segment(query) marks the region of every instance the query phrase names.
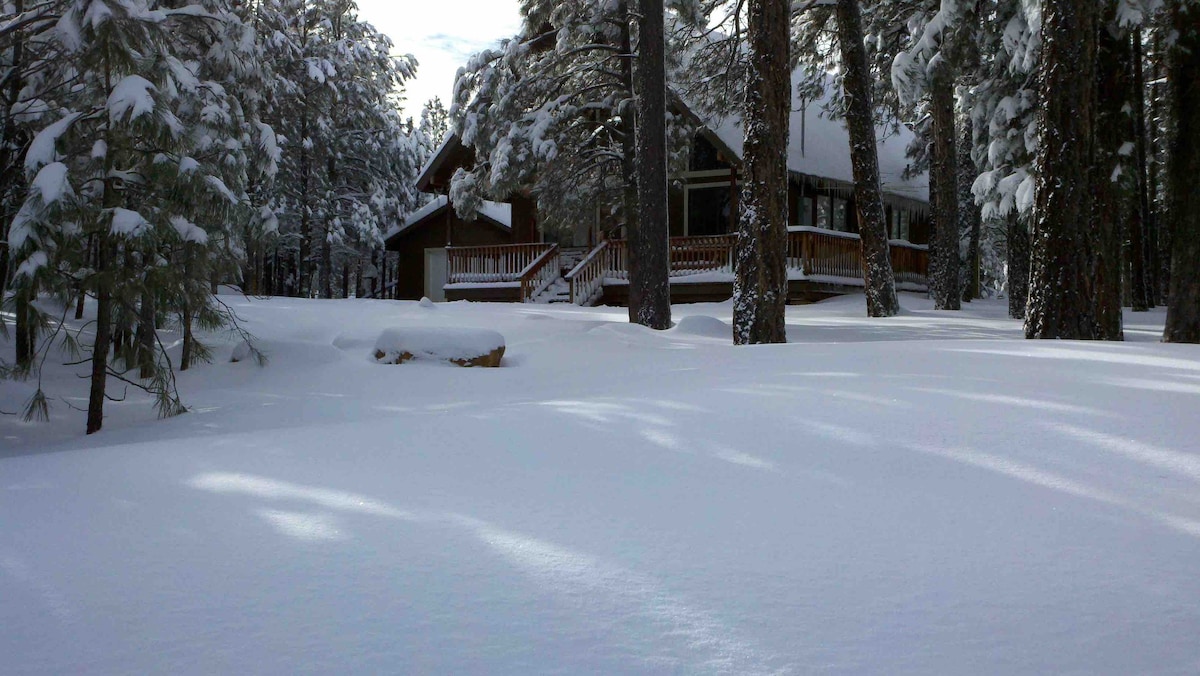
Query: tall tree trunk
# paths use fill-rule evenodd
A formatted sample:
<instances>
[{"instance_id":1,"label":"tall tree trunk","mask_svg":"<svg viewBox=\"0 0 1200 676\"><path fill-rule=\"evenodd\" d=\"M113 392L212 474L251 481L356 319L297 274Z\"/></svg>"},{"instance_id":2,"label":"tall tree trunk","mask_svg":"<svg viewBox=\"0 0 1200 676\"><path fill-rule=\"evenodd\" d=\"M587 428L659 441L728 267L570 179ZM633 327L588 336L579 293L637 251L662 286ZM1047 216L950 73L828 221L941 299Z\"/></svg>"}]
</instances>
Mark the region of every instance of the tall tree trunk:
<instances>
[{"instance_id":1,"label":"tall tree trunk","mask_svg":"<svg viewBox=\"0 0 1200 676\"><path fill-rule=\"evenodd\" d=\"M1130 38L1132 50L1133 78L1130 94L1130 104L1134 107L1133 126L1136 160L1136 195L1135 206L1129 226L1131 295L1132 310L1136 312L1146 311L1154 305L1152 289L1148 228L1150 215L1147 175L1146 126L1144 101L1145 85L1143 67L1142 36L1140 30L1133 30Z\"/></svg>"},{"instance_id":2,"label":"tall tree trunk","mask_svg":"<svg viewBox=\"0 0 1200 676\"><path fill-rule=\"evenodd\" d=\"M1096 99L1096 113L1094 131L1094 160L1091 167L1096 256L1094 289L1099 338L1106 340L1122 340L1122 262L1123 222L1129 206L1129 195L1117 169L1130 162L1119 154L1122 146L1131 140L1130 109L1131 102L1127 99L1131 85L1130 46L1128 38L1116 23L1116 0L1108 0L1104 5L1097 34Z\"/></svg>"},{"instance_id":3,"label":"tall tree trunk","mask_svg":"<svg viewBox=\"0 0 1200 676\"><path fill-rule=\"evenodd\" d=\"M1148 126L1150 155L1148 175L1151 216L1151 231L1154 286L1153 290L1158 304L1166 304L1170 282L1170 264L1171 256L1169 216L1166 212L1166 204L1162 166L1166 164L1166 133L1164 120L1167 116L1164 112L1169 94L1165 85L1166 73L1164 51L1162 44L1162 33L1167 32L1164 25L1153 32L1152 45L1149 61L1152 69L1149 106L1151 122Z\"/></svg>"},{"instance_id":4,"label":"tall tree trunk","mask_svg":"<svg viewBox=\"0 0 1200 676\"><path fill-rule=\"evenodd\" d=\"M1029 305L1025 325L1026 338L1098 339L1103 337L1096 306L1097 244L1093 223L1093 200L1089 178L1095 157L1093 150L1095 102L1097 4L1094 0L1049 0L1043 3L1040 136L1038 153L1040 165L1036 188L1035 222L1033 227Z\"/></svg>"},{"instance_id":5,"label":"tall tree trunk","mask_svg":"<svg viewBox=\"0 0 1200 676\"><path fill-rule=\"evenodd\" d=\"M789 8L787 0L749 0L747 30L749 71L745 89L745 131L742 187L739 224L734 261L733 342L737 344L786 343L787 272L786 268L788 196L786 160L791 91L790 81L788 20Z\"/></svg>"},{"instance_id":6,"label":"tall tree trunk","mask_svg":"<svg viewBox=\"0 0 1200 676\"><path fill-rule=\"evenodd\" d=\"M341 295L343 299L349 298L350 272L350 265L348 261L345 261L341 267Z\"/></svg>"},{"instance_id":7,"label":"tall tree trunk","mask_svg":"<svg viewBox=\"0 0 1200 676\"><path fill-rule=\"evenodd\" d=\"M630 241L638 230L639 214L637 180L636 112L633 95L634 89L634 58L623 58L621 64L623 82L629 95L620 106L623 186L622 203L626 239ZM621 54L632 55L631 27L632 15L625 0L621 0L618 15L628 19L621 21ZM628 315L630 323L637 323L642 302L639 288L631 284L628 289ZM630 256L627 262L631 278L640 274L639 261L636 256Z\"/></svg>"},{"instance_id":8,"label":"tall tree trunk","mask_svg":"<svg viewBox=\"0 0 1200 676\"><path fill-rule=\"evenodd\" d=\"M930 82L931 134L930 180L933 217L933 236L930 243L930 292L936 310L957 310L961 309L958 193L954 92L954 74L949 64L943 59L941 64L934 67Z\"/></svg>"},{"instance_id":9,"label":"tall tree trunk","mask_svg":"<svg viewBox=\"0 0 1200 676\"><path fill-rule=\"evenodd\" d=\"M1163 341L1200 343L1200 192L1194 183L1200 174L1200 4L1186 0L1174 0L1170 5L1170 17L1178 38L1171 51L1168 62L1168 80L1170 92L1170 113L1172 120L1169 145L1168 189L1172 252L1170 290Z\"/></svg>"},{"instance_id":10,"label":"tall tree trunk","mask_svg":"<svg viewBox=\"0 0 1200 676\"><path fill-rule=\"evenodd\" d=\"M889 247L887 226L880 185L877 142L871 93L871 76L865 50L859 0L838 0L836 8L838 40L842 57L844 97L846 101L846 122L849 132L852 167L855 184L855 200L858 210L862 264L868 317L888 317L896 315L899 311ZM783 143L780 147L785 153L787 145L787 116L790 106L790 94L785 99ZM786 165L783 191L786 196ZM785 73L784 78L790 83L790 76ZM783 243L786 251L786 231Z\"/></svg>"},{"instance_id":11,"label":"tall tree trunk","mask_svg":"<svg viewBox=\"0 0 1200 676\"><path fill-rule=\"evenodd\" d=\"M91 366L91 374L86 433L91 434L99 431L103 423L103 411L105 396L109 348L111 341L112 309L112 295L109 278L110 248L106 234L97 234L96 279L97 316L95 322L95 336L92 349Z\"/></svg>"},{"instance_id":12,"label":"tall tree trunk","mask_svg":"<svg viewBox=\"0 0 1200 676\"><path fill-rule=\"evenodd\" d=\"M981 273L980 246L982 223L981 209L976 203L972 187L979 172L972 156L974 144L972 124L969 115L963 115L957 151L958 162L957 179L957 189L959 228L960 234L966 234L968 243L966 255L964 259L965 269L962 279L962 300L968 302L981 296L980 277Z\"/></svg>"},{"instance_id":13,"label":"tall tree trunk","mask_svg":"<svg viewBox=\"0 0 1200 676\"><path fill-rule=\"evenodd\" d=\"M27 372L32 368L36 353L36 312L32 303L35 293L32 282L27 282L18 286L14 299L15 321L15 355L16 365L19 370Z\"/></svg>"},{"instance_id":14,"label":"tall tree trunk","mask_svg":"<svg viewBox=\"0 0 1200 676\"><path fill-rule=\"evenodd\" d=\"M149 289L143 291L138 316L138 326L136 335L137 349L137 356L140 378L147 379L153 377L155 364L155 307L153 295Z\"/></svg>"},{"instance_id":15,"label":"tall tree trunk","mask_svg":"<svg viewBox=\"0 0 1200 676\"><path fill-rule=\"evenodd\" d=\"M631 270L630 289L640 299L635 322L656 329L666 329L671 327L671 310L670 306L667 189L667 154L666 141L664 0L640 0L639 32L635 99L637 124L636 145L639 212L638 223L630 238L630 256L638 262Z\"/></svg>"},{"instance_id":16,"label":"tall tree trunk","mask_svg":"<svg viewBox=\"0 0 1200 676\"><path fill-rule=\"evenodd\" d=\"M1029 286L1030 262L1030 242L1028 229L1023 217L1014 208L1006 217L1007 251L1008 255L1007 280L1009 316L1015 319L1024 319L1026 315Z\"/></svg>"}]
</instances>

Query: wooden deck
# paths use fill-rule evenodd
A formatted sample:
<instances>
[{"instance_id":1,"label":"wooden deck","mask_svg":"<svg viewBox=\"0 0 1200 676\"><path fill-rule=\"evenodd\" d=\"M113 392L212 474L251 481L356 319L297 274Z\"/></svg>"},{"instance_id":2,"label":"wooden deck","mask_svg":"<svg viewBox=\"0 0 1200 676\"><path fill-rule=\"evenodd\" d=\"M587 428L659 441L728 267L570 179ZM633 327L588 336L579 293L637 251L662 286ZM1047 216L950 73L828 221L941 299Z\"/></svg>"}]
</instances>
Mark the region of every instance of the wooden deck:
<instances>
[{"instance_id":1,"label":"wooden deck","mask_svg":"<svg viewBox=\"0 0 1200 676\"><path fill-rule=\"evenodd\" d=\"M523 244L481 247L448 247L449 282L445 288L447 300L537 302L540 294L559 277L559 255L555 244ZM788 235L787 263L789 274L788 294L790 303L806 303L862 289L861 242L857 235L813 228L793 228ZM672 303L724 301L732 296L734 235L679 237L670 239L670 274ZM628 301L628 243L624 240L609 240L596 247L563 277L570 288L569 302L580 305L625 305ZM892 240L891 257L898 290L925 290L928 271L928 247Z\"/></svg>"}]
</instances>

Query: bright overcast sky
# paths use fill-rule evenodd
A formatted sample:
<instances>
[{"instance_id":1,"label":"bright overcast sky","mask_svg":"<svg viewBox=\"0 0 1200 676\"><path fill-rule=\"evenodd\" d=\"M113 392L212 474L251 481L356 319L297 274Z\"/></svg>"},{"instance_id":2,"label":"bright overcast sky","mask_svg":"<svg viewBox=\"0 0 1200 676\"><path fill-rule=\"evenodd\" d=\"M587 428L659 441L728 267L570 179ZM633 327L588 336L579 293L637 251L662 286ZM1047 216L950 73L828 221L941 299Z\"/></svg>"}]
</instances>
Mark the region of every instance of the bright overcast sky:
<instances>
[{"instance_id":1,"label":"bright overcast sky","mask_svg":"<svg viewBox=\"0 0 1200 676\"><path fill-rule=\"evenodd\" d=\"M456 70L465 64L471 55L518 31L520 23L516 0L358 0L359 18L369 22L392 39L395 55L414 54L419 64L417 78L405 86L406 103L404 115L418 118L424 102L438 95L449 109Z\"/></svg>"}]
</instances>

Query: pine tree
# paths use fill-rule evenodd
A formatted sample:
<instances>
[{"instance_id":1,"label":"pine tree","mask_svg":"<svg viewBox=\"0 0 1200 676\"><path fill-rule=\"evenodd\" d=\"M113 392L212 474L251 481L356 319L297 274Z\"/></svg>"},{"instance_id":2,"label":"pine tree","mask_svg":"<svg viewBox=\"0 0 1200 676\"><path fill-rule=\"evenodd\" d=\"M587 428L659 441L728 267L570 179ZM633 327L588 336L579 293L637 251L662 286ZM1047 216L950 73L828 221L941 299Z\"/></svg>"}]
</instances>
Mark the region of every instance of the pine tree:
<instances>
[{"instance_id":1,"label":"pine tree","mask_svg":"<svg viewBox=\"0 0 1200 676\"><path fill-rule=\"evenodd\" d=\"M837 0L838 41L841 49L843 69L842 80L846 111L846 122L850 137L850 150L855 186L855 199L859 212L859 223L867 313L870 317L891 317L899 312L880 185L874 108L871 96L871 74L868 65L858 0Z\"/></svg>"},{"instance_id":2,"label":"pine tree","mask_svg":"<svg viewBox=\"0 0 1200 676\"><path fill-rule=\"evenodd\" d=\"M629 232L630 258L636 263L630 267L630 320L655 329L666 329L671 327L667 194L666 67L663 0L640 0L635 81L637 194L639 203L637 225Z\"/></svg>"},{"instance_id":3,"label":"pine tree","mask_svg":"<svg viewBox=\"0 0 1200 676\"><path fill-rule=\"evenodd\" d=\"M745 87L745 112L744 173L735 261L733 336L734 344L786 343L785 313L787 298L786 250L787 246L787 150L791 95L788 18L789 6L785 0L749 0L747 38L749 71Z\"/></svg>"},{"instance_id":4,"label":"pine tree","mask_svg":"<svg viewBox=\"0 0 1200 676\"><path fill-rule=\"evenodd\" d=\"M1163 341L1170 342L1200 343L1200 194L1195 187L1196 176L1200 176L1200 4L1193 0L1173 0L1169 5L1169 16L1176 39L1169 57L1167 74L1171 93L1170 110L1172 121L1169 144L1171 154L1168 173L1169 214L1171 233L1171 275L1166 324Z\"/></svg>"},{"instance_id":5,"label":"pine tree","mask_svg":"<svg viewBox=\"0 0 1200 676\"><path fill-rule=\"evenodd\" d=\"M1094 301L1098 246L1091 221L1093 214L1093 194L1090 180L1094 147L1096 44L1098 4L1089 0L1049 0L1043 4L1042 38L1043 42L1040 87L1042 106L1038 160L1036 216L1031 237L1032 259L1029 302L1024 334L1029 338L1100 339L1103 335Z\"/></svg>"}]
</instances>

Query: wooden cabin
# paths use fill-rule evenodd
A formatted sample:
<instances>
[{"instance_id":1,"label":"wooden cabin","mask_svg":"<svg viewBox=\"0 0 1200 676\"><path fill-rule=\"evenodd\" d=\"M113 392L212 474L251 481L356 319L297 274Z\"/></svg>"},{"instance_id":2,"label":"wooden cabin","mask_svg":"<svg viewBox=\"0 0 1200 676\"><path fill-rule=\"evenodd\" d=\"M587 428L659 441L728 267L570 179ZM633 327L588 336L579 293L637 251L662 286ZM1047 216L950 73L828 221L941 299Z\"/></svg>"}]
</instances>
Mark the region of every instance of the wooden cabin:
<instances>
[{"instance_id":1,"label":"wooden cabin","mask_svg":"<svg viewBox=\"0 0 1200 676\"><path fill-rule=\"evenodd\" d=\"M622 304L627 303L628 257L624 239L607 239L599 223L581 224L576 233L543 233L538 229L535 203L530 196L513 195L503 204L488 202L474 221L463 223L449 203L449 182L458 167L472 167L474 154L451 133L420 174L417 188L440 196L387 236L387 250L401 252L400 298L427 296L433 299ZM824 100L801 105L792 113L788 158L789 180L789 300L803 303L862 287L860 245L847 133L843 124L823 115ZM735 234L743 131L737 116L703 120L675 96L674 104L698 123L688 171L671 184L669 201L672 302L717 301L732 296L732 252ZM927 175L911 172L904 152L914 136L906 129L880 131L879 148L881 184L898 287L905 290L925 290L930 230Z\"/></svg>"}]
</instances>

